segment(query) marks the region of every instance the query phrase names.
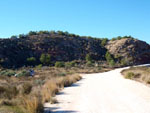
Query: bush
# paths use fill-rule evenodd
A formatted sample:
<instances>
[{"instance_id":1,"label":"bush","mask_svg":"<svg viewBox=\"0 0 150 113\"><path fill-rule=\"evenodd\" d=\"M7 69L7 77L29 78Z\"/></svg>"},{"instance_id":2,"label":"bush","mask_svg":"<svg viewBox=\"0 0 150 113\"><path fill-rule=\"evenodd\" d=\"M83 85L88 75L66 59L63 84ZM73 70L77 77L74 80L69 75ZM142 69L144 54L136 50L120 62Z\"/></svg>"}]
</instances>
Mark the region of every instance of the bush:
<instances>
[{"instance_id":1,"label":"bush","mask_svg":"<svg viewBox=\"0 0 150 113\"><path fill-rule=\"evenodd\" d=\"M32 35L37 35L37 32L33 31L31 31L27 34L31 36Z\"/></svg>"},{"instance_id":2,"label":"bush","mask_svg":"<svg viewBox=\"0 0 150 113\"><path fill-rule=\"evenodd\" d=\"M110 40L114 41L118 39L117 38L113 38Z\"/></svg>"},{"instance_id":3,"label":"bush","mask_svg":"<svg viewBox=\"0 0 150 113\"><path fill-rule=\"evenodd\" d=\"M65 65L65 63L63 62L56 62L55 65L55 67L64 67Z\"/></svg>"},{"instance_id":4,"label":"bush","mask_svg":"<svg viewBox=\"0 0 150 113\"><path fill-rule=\"evenodd\" d=\"M23 107L28 111L25 113L43 113L43 107L44 109L42 101L39 97L34 96L32 97L24 97L22 100Z\"/></svg>"},{"instance_id":5,"label":"bush","mask_svg":"<svg viewBox=\"0 0 150 113\"><path fill-rule=\"evenodd\" d=\"M40 60L42 64L46 64L47 65L51 63L51 55L49 54L41 54Z\"/></svg>"},{"instance_id":6,"label":"bush","mask_svg":"<svg viewBox=\"0 0 150 113\"><path fill-rule=\"evenodd\" d=\"M36 62L36 58L34 57L29 57L31 58L27 58L27 61L29 65L34 65Z\"/></svg>"},{"instance_id":7,"label":"bush","mask_svg":"<svg viewBox=\"0 0 150 113\"><path fill-rule=\"evenodd\" d=\"M89 61L85 64L90 67L94 65L93 64L91 61Z\"/></svg>"},{"instance_id":8,"label":"bush","mask_svg":"<svg viewBox=\"0 0 150 113\"><path fill-rule=\"evenodd\" d=\"M3 71L2 72L1 70L0 75L9 76L14 76L16 73L17 72L6 70Z\"/></svg>"},{"instance_id":9,"label":"bush","mask_svg":"<svg viewBox=\"0 0 150 113\"><path fill-rule=\"evenodd\" d=\"M66 34L62 31L57 31L58 35L64 35Z\"/></svg>"},{"instance_id":10,"label":"bush","mask_svg":"<svg viewBox=\"0 0 150 113\"><path fill-rule=\"evenodd\" d=\"M40 64L36 66L37 69L41 69L42 68L42 64Z\"/></svg>"},{"instance_id":11,"label":"bush","mask_svg":"<svg viewBox=\"0 0 150 113\"><path fill-rule=\"evenodd\" d=\"M11 35L11 39L17 39L17 36L13 35L12 37Z\"/></svg>"},{"instance_id":12,"label":"bush","mask_svg":"<svg viewBox=\"0 0 150 113\"><path fill-rule=\"evenodd\" d=\"M25 94L29 94L30 93L32 89L32 85L29 83L25 83L24 85L23 83L22 89L23 87L22 93Z\"/></svg>"},{"instance_id":13,"label":"bush","mask_svg":"<svg viewBox=\"0 0 150 113\"><path fill-rule=\"evenodd\" d=\"M27 37L27 36L23 34L19 34L19 38L24 39Z\"/></svg>"},{"instance_id":14,"label":"bush","mask_svg":"<svg viewBox=\"0 0 150 113\"><path fill-rule=\"evenodd\" d=\"M101 46L105 46L108 40L109 39L105 38L103 40L102 38L101 45Z\"/></svg>"},{"instance_id":15,"label":"bush","mask_svg":"<svg viewBox=\"0 0 150 113\"><path fill-rule=\"evenodd\" d=\"M70 67L74 67L76 64L76 62L74 61L70 62L67 62L65 63L65 67L70 68Z\"/></svg>"},{"instance_id":16,"label":"bush","mask_svg":"<svg viewBox=\"0 0 150 113\"><path fill-rule=\"evenodd\" d=\"M125 76L126 79L130 79L134 78L135 74L132 72L128 72Z\"/></svg>"},{"instance_id":17,"label":"bush","mask_svg":"<svg viewBox=\"0 0 150 113\"><path fill-rule=\"evenodd\" d=\"M56 75L60 76L66 76L68 74L64 73L60 73Z\"/></svg>"},{"instance_id":18,"label":"bush","mask_svg":"<svg viewBox=\"0 0 150 113\"><path fill-rule=\"evenodd\" d=\"M125 59L121 59L120 64L121 62L122 67L123 66L127 65L127 63Z\"/></svg>"},{"instance_id":19,"label":"bush","mask_svg":"<svg viewBox=\"0 0 150 113\"><path fill-rule=\"evenodd\" d=\"M109 63L109 65L114 66L115 65L115 61L112 59Z\"/></svg>"},{"instance_id":20,"label":"bush","mask_svg":"<svg viewBox=\"0 0 150 113\"><path fill-rule=\"evenodd\" d=\"M114 59L112 55L107 51L105 55L105 57L107 61L109 64L114 61Z\"/></svg>"},{"instance_id":21,"label":"bush","mask_svg":"<svg viewBox=\"0 0 150 113\"><path fill-rule=\"evenodd\" d=\"M25 70L20 73L16 75L18 76L16 77L25 76L30 76L30 72Z\"/></svg>"},{"instance_id":22,"label":"bush","mask_svg":"<svg viewBox=\"0 0 150 113\"><path fill-rule=\"evenodd\" d=\"M40 86L44 85L45 81L40 79L39 80L35 80L34 82L36 85L40 85Z\"/></svg>"},{"instance_id":23,"label":"bush","mask_svg":"<svg viewBox=\"0 0 150 113\"><path fill-rule=\"evenodd\" d=\"M16 87L17 86L0 86L0 98L4 98L11 99L15 97L19 92Z\"/></svg>"},{"instance_id":24,"label":"bush","mask_svg":"<svg viewBox=\"0 0 150 113\"><path fill-rule=\"evenodd\" d=\"M87 54L85 58L86 60L86 62L92 62L92 58L90 54Z\"/></svg>"}]
</instances>

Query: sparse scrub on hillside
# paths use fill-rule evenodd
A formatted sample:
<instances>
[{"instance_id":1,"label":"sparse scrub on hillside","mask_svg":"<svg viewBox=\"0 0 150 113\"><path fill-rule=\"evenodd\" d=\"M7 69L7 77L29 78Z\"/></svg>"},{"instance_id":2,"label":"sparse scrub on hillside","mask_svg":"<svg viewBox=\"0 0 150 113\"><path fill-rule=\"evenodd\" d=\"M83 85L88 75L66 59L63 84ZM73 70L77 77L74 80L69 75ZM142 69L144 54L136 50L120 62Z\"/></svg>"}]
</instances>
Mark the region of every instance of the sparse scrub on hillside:
<instances>
[{"instance_id":1,"label":"sparse scrub on hillside","mask_svg":"<svg viewBox=\"0 0 150 113\"><path fill-rule=\"evenodd\" d=\"M59 62L58 60L55 64L55 67L60 67L58 68L65 67L65 63L63 62Z\"/></svg>"},{"instance_id":2,"label":"sparse scrub on hillside","mask_svg":"<svg viewBox=\"0 0 150 113\"><path fill-rule=\"evenodd\" d=\"M128 38L133 39L135 39L133 37L129 35L130 36L122 36L124 37L121 36L115 37L111 39L112 41L124 39Z\"/></svg>"},{"instance_id":3,"label":"sparse scrub on hillside","mask_svg":"<svg viewBox=\"0 0 150 113\"><path fill-rule=\"evenodd\" d=\"M76 66L76 62L74 61L70 61L72 62L66 62L65 65L66 68L70 68Z\"/></svg>"}]
</instances>

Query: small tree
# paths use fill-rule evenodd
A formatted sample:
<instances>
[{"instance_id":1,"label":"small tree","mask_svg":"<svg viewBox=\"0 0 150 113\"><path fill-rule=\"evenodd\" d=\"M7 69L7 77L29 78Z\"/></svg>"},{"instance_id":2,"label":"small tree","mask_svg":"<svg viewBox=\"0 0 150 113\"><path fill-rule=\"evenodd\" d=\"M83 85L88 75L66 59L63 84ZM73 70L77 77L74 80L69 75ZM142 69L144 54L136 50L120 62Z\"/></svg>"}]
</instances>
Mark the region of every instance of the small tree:
<instances>
[{"instance_id":1,"label":"small tree","mask_svg":"<svg viewBox=\"0 0 150 113\"><path fill-rule=\"evenodd\" d=\"M40 58L40 62L43 64L45 64L46 60L45 62L46 58L46 55L45 54L41 54Z\"/></svg>"},{"instance_id":2,"label":"small tree","mask_svg":"<svg viewBox=\"0 0 150 113\"><path fill-rule=\"evenodd\" d=\"M115 61L112 59L109 63L110 66L114 66L115 65Z\"/></svg>"},{"instance_id":3,"label":"small tree","mask_svg":"<svg viewBox=\"0 0 150 113\"><path fill-rule=\"evenodd\" d=\"M51 63L51 55L49 54L46 55L46 61L45 59L46 62L44 63L49 64Z\"/></svg>"},{"instance_id":4,"label":"small tree","mask_svg":"<svg viewBox=\"0 0 150 113\"><path fill-rule=\"evenodd\" d=\"M109 39L105 38L103 40L102 38L101 45L101 46L105 46L108 40Z\"/></svg>"},{"instance_id":5,"label":"small tree","mask_svg":"<svg viewBox=\"0 0 150 113\"><path fill-rule=\"evenodd\" d=\"M86 60L86 62L92 62L92 58L90 54L87 54L85 58Z\"/></svg>"},{"instance_id":6,"label":"small tree","mask_svg":"<svg viewBox=\"0 0 150 113\"><path fill-rule=\"evenodd\" d=\"M11 39L17 39L17 37L18 36L15 35L11 36Z\"/></svg>"},{"instance_id":7,"label":"small tree","mask_svg":"<svg viewBox=\"0 0 150 113\"><path fill-rule=\"evenodd\" d=\"M105 57L108 63L109 62L113 59L113 58L109 52L107 51L105 55Z\"/></svg>"},{"instance_id":8,"label":"small tree","mask_svg":"<svg viewBox=\"0 0 150 113\"><path fill-rule=\"evenodd\" d=\"M34 31L31 31L27 34L32 35L36 35L38 33Z\"/></svg>"},{"instance_id":9,"label":"small tree","mask_svg":"<svg viewBox=\"0 0 150 113\"><path fill-rule=\"evenodd\" d=\"M105 57L107 61L109 64L109 65L114 66L115 64L114 58L113 58L111 54L107 51Z\"/></svg>"},{"instance_id":10,"label":"small tree","mask_svg":"<svg viewBox=\"0 0 150 113\"><path fill-rule=\"evenodd\" d=\"M58 35L64 35L66 34L62 31L57 31Z\"/></svg>"},{"instance_id":11,"label":"small tree","mask_svg":"<svg viewBox=\"0 0 150 113\"><path fill-rule=\"evenodd\" d=\"M51 63L51 58L50 54L42 54L40 58L40 60L42 64L46 64L47 65Z\"/></svg>"},{"instance_id":12,"label":"small tree","mask_svg":"<svg viewBox=\"0 0 150 113\"><path fill-rule=\"evenodd\" d=\"M35 65L36 61L36 58L34 57L29 57L31 58L27 58L27 61L29 65Z\"/></svg>"},{"instance_id":13,"label":"small tree","mask_svg":"<svg viewBox=\"0 0 150 113\"><path fill-rule=\"evenodd\" d=\"M23 34L19 34L19 38L23 38L22 39L27 37L27 36Z\"/></svg>"}]
</instances>

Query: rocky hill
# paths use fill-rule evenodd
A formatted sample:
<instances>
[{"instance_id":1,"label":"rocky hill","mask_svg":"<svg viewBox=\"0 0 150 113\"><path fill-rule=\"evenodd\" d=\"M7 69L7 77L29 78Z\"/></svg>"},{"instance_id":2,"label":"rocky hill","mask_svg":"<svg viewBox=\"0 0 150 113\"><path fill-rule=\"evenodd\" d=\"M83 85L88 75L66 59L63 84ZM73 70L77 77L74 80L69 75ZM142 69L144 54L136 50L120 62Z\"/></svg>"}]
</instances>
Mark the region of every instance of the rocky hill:
<instances>
[{"instance_id":1,"label":"rocky hill","mask_svg":"<svg viewBox=\"0 0 150 113\"><path fill-rule=\"evenodd\" d=\"M5 67L18 67L23 66L28 64L27 62L27 58L33 57L36 58L36 64L40 64L40 58L41 54L49 54L51 55L51 59L53 62L58 61L64 61L81 60L85 60L85 58L86 54L90 54L93 60L105 60L105 57L106 49L100 45L101 41L100 39L96 39L92 38L82 37L74 35L67 34L51 33L35 33L37 34L33 34L23 35L19 38L1 39L0 42L0 53L1 65Z\"/></svg>"},{"instance_id":2,"label":"rocky hill","mask_svg":"<svg viewBox=\"0 0 150 113\"><path fill-rule=\"evenodd\" d=\"M85 60L86 55L89 54L92 58L93 60L98 61L105 61L105 55L108 50L112 55L117 63L124 62L127 64L144 63L149 63L150 61L150 45L149 45L145 42L138 40L130 38L123 37L123 38L112 41L113 40L98 39L100 38L85 37L73 34L69 34L68 32L60 32L62 31L55 32L41 31L39 32L30 32L26 35L19 35L19 37L13 36L11 38L7 39L0 39L0 65L4 67L19 67L23 66L28 65L27 59L33 57L36 59L35 65L41 64L40 60L40 56L43 54L48 54L51 56L51 60L52 62L61 61ZM104 43L102 45L102 42L106 42Z\"/></svg>"},{"instance_id":3,"label":"rocky hill","mask_svg":"<svg viewBox=\"0 0 150 113\"><path fill-rule=\"evenodd\" d=\"M137 64L150 63L150 45L143 41L142 41L135 39L129 38L125 38L123 39L111 41L108 42L106 46L105 46L108 51L113 55L114 55L115 58L120 59L125 62L129 64Z\"/></svg>"}]
</instances>

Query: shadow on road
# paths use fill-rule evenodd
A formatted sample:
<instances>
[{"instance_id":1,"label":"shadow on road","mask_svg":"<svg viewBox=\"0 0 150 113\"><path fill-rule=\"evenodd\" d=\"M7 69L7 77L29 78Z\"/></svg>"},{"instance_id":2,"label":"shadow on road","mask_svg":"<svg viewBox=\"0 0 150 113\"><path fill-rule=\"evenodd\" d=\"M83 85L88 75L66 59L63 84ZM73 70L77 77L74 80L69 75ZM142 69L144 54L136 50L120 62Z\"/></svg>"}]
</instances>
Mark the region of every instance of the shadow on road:
<instances>
[{"instance_id":1,"label":"shadow on road","mask_svg":"<svg viewBox=\"0 0 150 113\"><path fill-rule=\"evenodd\" d=\"M49 113L77 113L77 111L67 110L63 111L59 111L51 112Z\"/></svg>"},{"instance_id":2,"label":"shadow on road","mask_svg":"<svg viewBox=\"0 0 150 113\"><path fill-rule=\"evenodd\" d=\"M77 113L77 111L69 110L56 110L60 108L58 107L53 107L51 108L45 108L44 113ZM54 110L56 111L53 111Z\"/></svg>"}]
</instances>

